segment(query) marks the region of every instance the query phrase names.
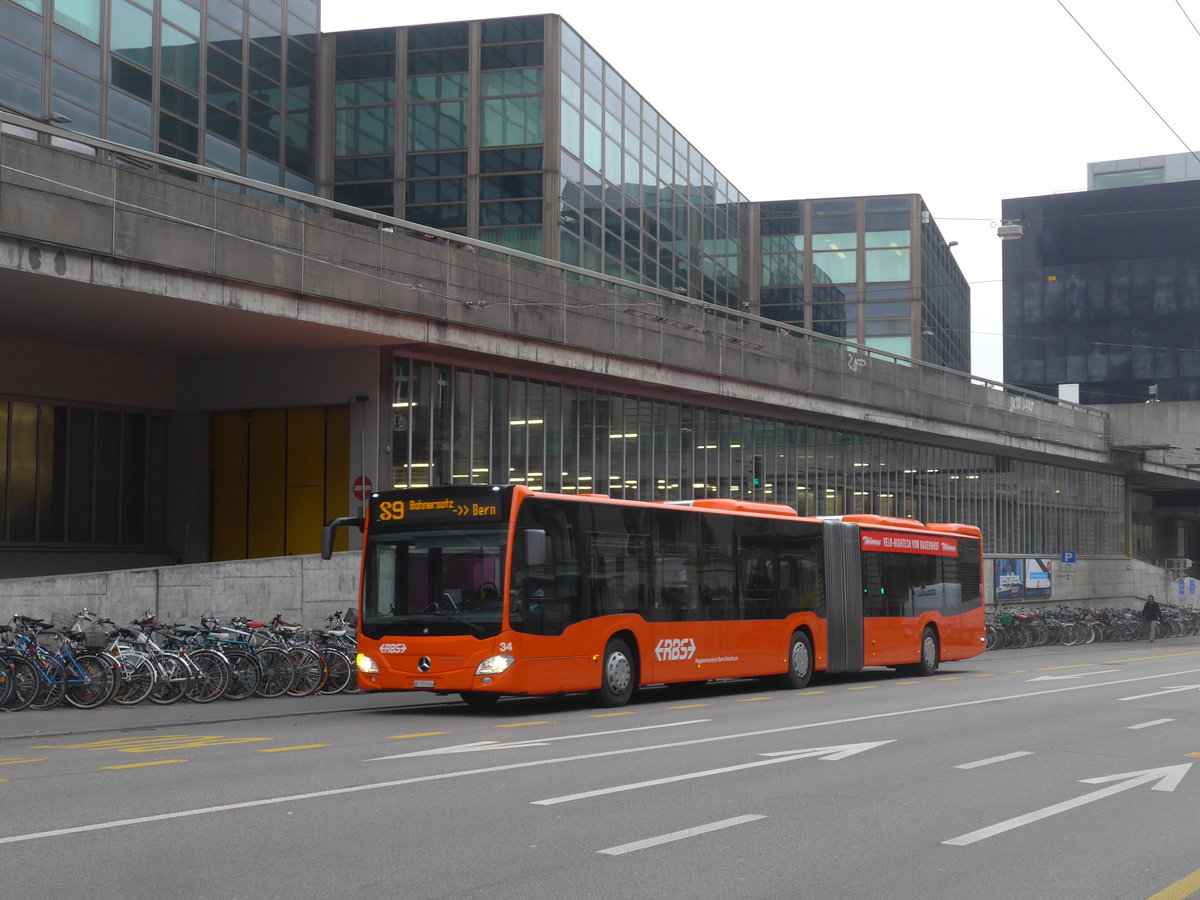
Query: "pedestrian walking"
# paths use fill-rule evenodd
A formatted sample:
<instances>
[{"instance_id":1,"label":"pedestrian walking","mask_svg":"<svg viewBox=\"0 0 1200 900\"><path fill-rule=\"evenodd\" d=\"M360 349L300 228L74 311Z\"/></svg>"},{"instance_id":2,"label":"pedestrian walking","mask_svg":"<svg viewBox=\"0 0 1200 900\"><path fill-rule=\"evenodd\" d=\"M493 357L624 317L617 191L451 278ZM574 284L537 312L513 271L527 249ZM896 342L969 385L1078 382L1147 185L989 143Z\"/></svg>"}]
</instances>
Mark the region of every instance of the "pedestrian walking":
<instances>
[{"instance_id":1,"label":"pedestrian walking","mask_svg":"<svg viewBox=\"0 0 1200 900\"><path fill-rule=\"evenodd\" d=\"M1149 594L1146 599L1142 612L1142 619L1149 624L1149 629L1150 641L1154 642L1156 638L1158 630L1158 625L1160 618L1160 609L1153 594Z\"/></svg>"}]
</instances>

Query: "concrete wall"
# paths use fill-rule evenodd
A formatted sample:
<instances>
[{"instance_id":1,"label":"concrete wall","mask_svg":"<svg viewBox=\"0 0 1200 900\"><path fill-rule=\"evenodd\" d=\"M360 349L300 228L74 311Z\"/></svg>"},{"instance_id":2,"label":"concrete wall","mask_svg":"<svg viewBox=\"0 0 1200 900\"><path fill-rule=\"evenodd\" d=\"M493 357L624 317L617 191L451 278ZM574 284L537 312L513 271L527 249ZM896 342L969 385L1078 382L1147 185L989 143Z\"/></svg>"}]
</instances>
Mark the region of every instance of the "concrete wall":
<instances>
[{"instance_id":1,"label":"concrete wall","mask_svg":"<svg viewBox=\"0 0 1200 900\"><path fill-rule=\"evenodd\" d=\"M68 618L84 607L121 624L144 616L147 610L155 612L161 621L197 623L207 613L220 618L241 615L265 621L278 614L311 627L321 626L328 614L356 605L360 553L344 552L325 562L318 556L299 556L31 578L0 580L0 622L18 613L48 620L55 616Z\"/></svg>"},{"instance_id":2,"label":"concrete wall","mask_svg":"<svg viewBox=\"0 0 1200 900\"><path fill-rule=\"evenodd\" d=\"M621 290L488 250L423 240L399 227L387 229L335 219L325 211L301 209L69 153L6 135L0 142L0 233L16 236L21 243L0 264L25 276L76 282L103 302L123 291L189 302L234 314L255 313L291 323L325 326L377 336L377 348L404 344L507 360L555 378L555 371L697 390L697 399L846 421L871 422L866 412L879 411L882 426L993 450L1039 455L1088 464L1107 464L1107 419L1094 412L975 382L969 376L904 364L760 324L708 305ZM54 267L31 268L32 255L55 259Z\"/></svg>"},{"instance_id":3,"label":"concrete wall","mask_svg":"<svg viewBox=\"0 0 1200 900\"><path fill-rule=\"evenodd\" d=\"M1005 608L1026 606L1036 608L1063 605L1082 607L1140 608L1142 601L1147 594L1154 593L1159 600L1170 599L1174 586L1165 570L1137 559L1107 558L1080 558L1073 573L1065 573L1057 562L1052 562L1052 597L1048 600L1036 600L1020 603L1002 603ZM989 570L987 574L989 600L994 587L988 559Z\"/></svg>"},{"instance_id":4,"label":"concrete wall","mask_svg":"<svg viewBox=\"0 0 1200 900\"><path fill-rule=\"evenodd\" d=\"M1095 407L1106 413L1113 425L1115 444L1144 445L1166 445L1166 449L1144 451L1148 460L1183 465L1200 463L1200 401L1172 401L1170 402L1114 404Z\"/></svg>"}]
</instances>

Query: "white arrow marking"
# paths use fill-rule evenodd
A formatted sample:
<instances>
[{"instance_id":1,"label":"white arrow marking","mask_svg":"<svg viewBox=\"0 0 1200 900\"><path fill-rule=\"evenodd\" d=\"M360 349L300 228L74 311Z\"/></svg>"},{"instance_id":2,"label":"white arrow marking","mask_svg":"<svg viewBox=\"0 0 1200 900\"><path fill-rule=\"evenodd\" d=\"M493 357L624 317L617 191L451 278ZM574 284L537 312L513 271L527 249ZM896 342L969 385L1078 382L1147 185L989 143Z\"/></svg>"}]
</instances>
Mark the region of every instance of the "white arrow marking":
<instances>
[{"instance_id":1,"label":"white arrow marking","mask_svg":"<svg viewBox=\"0 0 1200 900\"><path fill-rule=\"evenodd\" d=\"M830 760L838 760L893 742L887 740L787 752L780 754L761 754L772 758L743 764L724 767L611 787L541 800L531 801L533 805L553 805L687 780L729 773L812 757Z\"/></svg>"},{"instance_id":2,"label":"white arrow marking","mask_svg":"<svg viewBox=\"0 0 1200 900\"><path fill-rule=\"evenodd\" d=\"M1200 685L1185 685L1179 686L1171 687L1158 692L1119 698L1121 701L1136 700L1160 696L1172 693L1193 690L1200 690Z\"/></svg>"},{"instance_id":3,"label":"white arrow marking","mask_svg":"<svg viewBox=\"0 0 1200 900\"><path fill-rule=\"evenodd\" d=\"M596 853L614 856L641 850L732 827L765 818L765 815L751 814L731 818L675 832L600 850Z\"/></svg>"},{"instance_id":4,"label":"white arrow marking","mask_svg":"<svg viewBox=\"0 0 1200 900\"><path fill-rule=\"evenodd\" d=\"M503 743L494 741L483 741L374 758L366 761L377 761L499 749L521 749L545 746L553 742L661 729L689 725L707 723L711 719L700 719L588 733L565 735L532 740Z\"/></svg>"},{"instance_id":5,"label":"white arrow marking","mask_svg":"<svg viewBox=\"0 0 1200 900\"><path fill-rule=\"evenodd\" d=\"M800 750L765 753L759 755L767 757L785 757L792 759L815 757L827 760L840 760L859 753L893 742L892 740L870 742Z\"/></svg>"},{"instance_id":6,"label":"white arrow marking","mask_svg":"<svg viewBox=\"0 0 1200 900\"><path fill-rule=\"evenodd\" d=\"M1026 680L1029 682L1035 682L1051 680L1063 680L1080 678L1093 675L1104 674L1110 674L1112 670L1100 670L1098 671L1077 673L1055 676L1047 675L1039 676Z\"/></svg>"},{"instance_id":7,"label":"white arrow marking","mask_svg":"<svg viewBox=\"0 0 1200 900\"><path fill-rule=\"evenodd\" d=\"M965 846L1002 833L1128 790L1155 782L1151 789L1161 791L1173 791L1191 767L1190 763L1181 765L1082 779L1080 783L1093 784L1112 782L1109 786L1093 792L944 841L946 845Z\"/></svg>"}]
</instances>

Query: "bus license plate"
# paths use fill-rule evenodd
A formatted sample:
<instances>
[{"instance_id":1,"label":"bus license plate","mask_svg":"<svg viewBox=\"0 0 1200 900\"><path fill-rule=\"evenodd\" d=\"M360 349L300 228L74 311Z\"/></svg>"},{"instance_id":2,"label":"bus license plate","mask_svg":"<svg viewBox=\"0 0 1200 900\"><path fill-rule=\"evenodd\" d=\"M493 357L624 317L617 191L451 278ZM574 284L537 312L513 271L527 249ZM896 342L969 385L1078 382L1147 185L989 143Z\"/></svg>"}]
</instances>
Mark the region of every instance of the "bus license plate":
<instances>
[{"instance_id":1,"label":"bus license plate","mask_svg":"<svg viewBox=\"0 0 1200 900\"><path fill-rule=\"evenodd\" d=\"M413 685L414 688L431 688L435 686L434 680L414 680Z\"/></svg>"}]
</instances>

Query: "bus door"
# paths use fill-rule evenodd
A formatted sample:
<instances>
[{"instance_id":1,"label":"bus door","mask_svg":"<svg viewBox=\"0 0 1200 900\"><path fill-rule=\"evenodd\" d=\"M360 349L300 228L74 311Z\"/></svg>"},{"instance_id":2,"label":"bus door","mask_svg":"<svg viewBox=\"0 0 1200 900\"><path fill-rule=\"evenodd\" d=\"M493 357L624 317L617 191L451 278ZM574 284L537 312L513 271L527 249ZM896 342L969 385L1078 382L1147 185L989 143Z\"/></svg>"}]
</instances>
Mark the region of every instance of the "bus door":
<instances>
[{"instance_id":1,"label":"bus door","mask_svg":"<svg viewBox=\"0 0 1200 900\"><path fill-rule=\"evenodd\" d=\"M727 545L722 553L715 553L705 541L714 542L715 538L703 525L713 517L686 510L664 509L653 514L652 588L644 616L650 623L650 648L642 656L650 671L643 672L643 682L658 683L705 680L721 677L722 625L733 596L732 565Z\"/></svg>"}]
</instances>

